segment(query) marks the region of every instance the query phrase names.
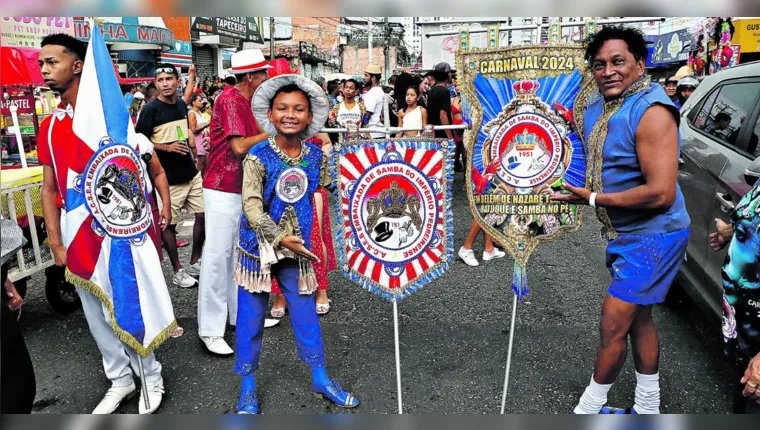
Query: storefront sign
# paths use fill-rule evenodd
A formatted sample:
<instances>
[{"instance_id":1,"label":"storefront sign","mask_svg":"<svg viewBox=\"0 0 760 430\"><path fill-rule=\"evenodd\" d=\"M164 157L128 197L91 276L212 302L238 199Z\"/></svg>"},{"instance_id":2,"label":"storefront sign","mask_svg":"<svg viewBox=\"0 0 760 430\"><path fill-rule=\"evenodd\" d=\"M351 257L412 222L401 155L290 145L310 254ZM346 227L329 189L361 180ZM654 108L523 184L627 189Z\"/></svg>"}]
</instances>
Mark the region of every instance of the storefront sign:
<instances>
[{"instance_id":1,"label":"storefront sign","mask_svg":"<svg viewBox=\"0 0 760 430\"><path fill-rule=\"evenodd\" d=\"M741 45L741 53L760 52L760 19L738 19L733 21L735 28L735 33L731 43Z\"/></svg>"},{"instance_id":2,"label":"storefront sign","mask_svg":"<svg viewBox=\"0 0 760 430\"><path fill-rule=\"evenodd\" d=\"M686 61L688 58L689 46L691 42L691 37L686 29L676 31L653 37L653 50L651 60L652 65L663 64Z\"/></svg>"},{"instance_id":3,"label":"storefront sign","mask_svg":"<svg viewBox=\"0 0 760 430\"><path fill-rule=\"evenodd\" d=\"M105 22L102 29L104 38L107 43L124 42L130 43L158 45L173 48L174 44L173 32L165 28L137 25L125 23L115 23ZM88 41L90 37L90 28L89 23L82 21L74 21L75 35L78 39Z\"/></svg>"},{"instance_id":4,"label":"storefront sign","mask_svg":"<svg viewBox=\"0 0 760 430\"><path fill-rule=\"evenodd\" d=\"M7 115L11 114L10 106L14 105L18 107L17 114L31 114L35 113L34 98L32 94L17 96L10 96L10 100L6 100L0 96L0 114Z\"/></svg>"},{"instance_id":5,"label":"storefront sign","mask_svg":"<svg viewBox=\"0 0 760 430\"><path fill-rule=\"evenodd\" d=\"M192 25L192 29L197 31L251 41L258 43L263 43L263 38L261 32L261 18L255 17L195 17Z\"/></svg>"},{"instance_id":6,"label":"storefront sign","mask_svg":"<svg viewBox=\"0 0 760 430\"><path fill-rule=\"evenodd\" d=\"M0 21L0 31L2 35L1 39L3 46L11 46L27 48L40 48L40 43L43 38L48 35L58 33L64 33L74 36L74 20L69 17L3 17Z\"/></svg>"}]
</instances>

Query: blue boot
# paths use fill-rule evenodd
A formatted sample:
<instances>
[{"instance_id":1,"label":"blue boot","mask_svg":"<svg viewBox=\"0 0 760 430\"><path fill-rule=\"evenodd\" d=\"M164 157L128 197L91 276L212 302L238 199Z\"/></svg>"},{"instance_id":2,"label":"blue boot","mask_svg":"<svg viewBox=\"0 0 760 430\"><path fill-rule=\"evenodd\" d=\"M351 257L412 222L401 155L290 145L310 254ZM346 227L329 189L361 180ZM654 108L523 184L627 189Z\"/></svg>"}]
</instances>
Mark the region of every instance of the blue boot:
<instances>
[{"instance_id":1,"label":"blue boot","mask_svg":"<svg viewBox=\"0 0 760 430\"><path fill-rule=\"evenodd\" d=\"M244 376L243 378L240 397L237 407L237 414L259 414L259 402L256 393L255 377L251 376Z\"/></svg>"},{"instance_id":2,"label":"blue boot","mask_svg":"<svg viewBox=\"0 0 760 430\"><path fill-rule=\"evenodd\" d=\"M604 406L599 413L600 414L637 414L637 413L633 407L626 408L624 409L605 406Z\"/></svg>"},{"instance_id":3,"label":"blue boot","mask_svg":"<svg viewBox=\"0 0 760 430\"><path fill-rule=\"evenodd\" d=\"M359 405L359 400L350 393L342 389L336 381L331 380L328 384L322 386L314 384L312 384L312 391L314 395L319 398L325 398L331 401L337 406L345 408L353 408Z\"/></svg>"}]
</instances>

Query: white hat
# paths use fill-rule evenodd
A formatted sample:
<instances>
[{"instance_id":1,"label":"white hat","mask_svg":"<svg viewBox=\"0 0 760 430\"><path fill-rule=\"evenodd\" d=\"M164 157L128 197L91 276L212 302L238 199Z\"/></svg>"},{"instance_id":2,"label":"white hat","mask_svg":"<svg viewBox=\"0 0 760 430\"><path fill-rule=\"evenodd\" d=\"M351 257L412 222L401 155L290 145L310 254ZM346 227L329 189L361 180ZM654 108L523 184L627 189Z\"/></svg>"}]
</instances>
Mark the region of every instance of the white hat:
<instances>
[{"instance_id":1,"label":"white hat","mask_svg":"<svg viewBox=\"0 0 760 430\"><path fill-rule=\"evenodd\" d=\"M134 97L135 99L144 100L145 97L143 93L139 91L137 91L134 95Z\"/></svg>"},{"instance_id":2,"label":"white hat","mask_svg":"<svg viewBox=\"0 0 760 430\"><path fill-rule=\"evenodd\" d=\"M292 74L284 74L269 79L260 85L253 96L252 103L253 112L257 123L270 135L275 135L277 131L273 124L268 120L268 111L270 107L270 101L274 96L278 89L290 84L295 84L301 89L308 94L311 101L311 110L313 117L311 124L301 133L301 139L307 139L317 134L325 124L327 120L330 108L329 101L320 87L315 83L304 76Z\"/></svg>"},{"instance_id":3,"label":"white hat","mask_svg":"<svg viewBox=\"0 0 760 430\"><path fill-rule=\"evenodd\" d=\"M229 73L235 75L248 73L267 69L272 67L267 63L261 50L259 49L246 49L234 53L231 58L231 68L226 70Z\"/></svg>"}]
</instances>

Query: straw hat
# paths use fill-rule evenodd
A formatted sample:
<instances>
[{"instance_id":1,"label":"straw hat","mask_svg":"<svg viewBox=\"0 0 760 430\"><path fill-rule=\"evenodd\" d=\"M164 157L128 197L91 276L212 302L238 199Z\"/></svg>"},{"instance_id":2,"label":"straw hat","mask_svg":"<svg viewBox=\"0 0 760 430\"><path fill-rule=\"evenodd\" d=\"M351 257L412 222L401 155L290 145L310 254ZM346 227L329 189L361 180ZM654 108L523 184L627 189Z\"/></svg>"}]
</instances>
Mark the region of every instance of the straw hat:
<instances>
[{"instance_id":1,"label":"straw hat","mask_svg":"<svg viewBox=\"0 0 760 430\"><path fill-rule=\"evenodd\" d=\"M369 74L376 75L382 74L382 70L380 66L378 65L371 64L369 65L368 65L364 72Z\"/></svg>"},{"instance_id":2,"label":"straw hat","mask_svg":"<svg viewBox=\"0 0 760 430\"><path fill-rule=\"evenodd\" d=\"M273 135L278 132L268 118L268 112L270 105L270 101L278 90L283 87L290 84L295 84L307 94L311 101L311 110L313 115L313 119L311 123L301 134L301 139L307 139L317 134L325 124L327 120L330 108L329 101L325 94L319 86L311 80L300 75L290 74L284 74L269 79L260 85L253 97L252 102L252 106L254 114L256 120L268 134Z\"/></svg>"}]
</instances>

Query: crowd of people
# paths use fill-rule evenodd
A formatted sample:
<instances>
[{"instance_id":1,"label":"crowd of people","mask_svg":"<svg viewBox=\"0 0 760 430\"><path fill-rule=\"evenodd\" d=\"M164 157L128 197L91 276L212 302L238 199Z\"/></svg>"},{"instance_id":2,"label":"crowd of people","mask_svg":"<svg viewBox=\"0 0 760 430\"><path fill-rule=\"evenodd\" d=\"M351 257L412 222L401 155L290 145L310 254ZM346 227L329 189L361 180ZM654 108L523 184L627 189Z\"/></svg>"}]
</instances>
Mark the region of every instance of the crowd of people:
<instances>
[{"instance_id":1,"label":"crowd of people","mask_svg":"<svg viewBox=\"0 0 760 430\"><path fill-rule=\"evenodd\" d=\"M172 64L158 64L153 82L147 86L124 88L124 100L137 131L152 143L155 156L150 164L151 196L154 220L150 235L160 256L166 248L174 273L172 284L181 288L198 287L198 333L209 353L222 356L236 354L235 372L242 376L237 412L259 413L255 373L259 366L264 331L289 312L299 357L311 369L313 392L340 407L357 407L359 400L328 376L318 315L330 312L327 273L336 269L326 192L332 182L326 165L334 143L346 138L342 134L326 135L319 131L326 126L376 127L383 123L384 103L390 103L391 125L418 129L426 124L445 125L461 122L461 101L454 72L445 62L423 77L401 73L382 86L380 66L368 65L361 80L314 82L291 72L286 64L267 63L260 49L235 52L229 77L198 80L193 66L189 69L188 84L182 89L180 71ZM552 198L595 208L609 240L606 261L613 279L602 305L599 345L593 374L573 413L659 413L659 343L652 315L652 305L662 302L685 255L690 222L677 181L679 108L696 86L692 77L667 82L664 88L645 79L646 46L641 32L625 27L604 27L589 45L586 54L601 97L586 109L583 134L605 144L596 151L602 171L593 173L591 190L564 185L566 193L555 193ZM61 94L61 108L71 113L44 121L43 131L57 122L55 140L40 146L40 161L44 164L43 205L52 250L58 266L68 261L60 224L66 178L55 174L89 161L66 151L80 143L71 129L85 54L81 41L59 33L44 38L39 62L47 84ZM96 296L78 287L88 325L102 355L105 373L113 384L93 412L110 414L135 391L136 355L111 331L111 316ZM743 211L711 237L716 250L758 234L758 202L758 184L737 209ZM746 369L738 388L747 411L756 411L760 396L760 338L755 331L747 330L741 349ZM607 394L625 362L629 336L633 347L637 381L634 406L622 410L606 406ZM140 413L154 413L165 393L159 360L152 354L143 360L151 408L140 405ZM194 220L190 261L179 261L176 225L187 216ZM463 171L466 162L461 132L437 129L434 136L456 141L456 170ZM468 265L478 265L472 247L481 227L474 221L458 256ZM486 236L483 261L506 256ZM617 128L595 127L617 111L623 119ZM228 321L236 330L235 350L223 340ZM638 159L637 166L621 165L611 153ZM278 186L280 178L292 172L297 183ZM6 314L3 310L3 362L6 358ZM420 132L408 129L396 136L415 136ZM269 293L278 294L268 311ZM366 137L384 137L383 133L369 132ZM7 255L4 223L3 256ZM206 240L206 231L213 231L213 240Z\"/></svg>"}]
</instances>

